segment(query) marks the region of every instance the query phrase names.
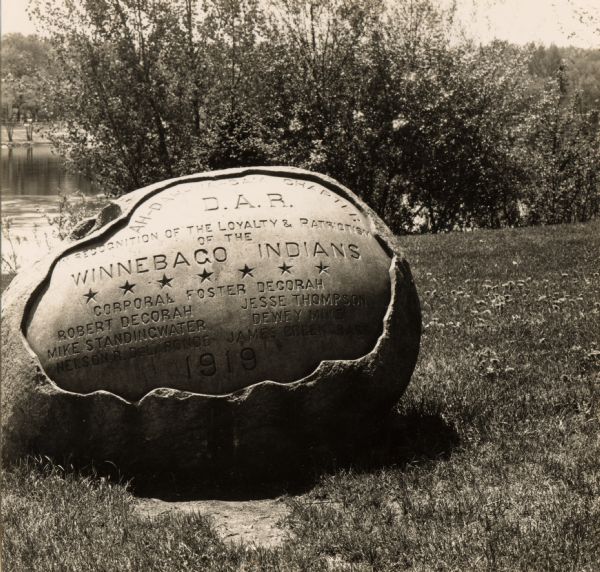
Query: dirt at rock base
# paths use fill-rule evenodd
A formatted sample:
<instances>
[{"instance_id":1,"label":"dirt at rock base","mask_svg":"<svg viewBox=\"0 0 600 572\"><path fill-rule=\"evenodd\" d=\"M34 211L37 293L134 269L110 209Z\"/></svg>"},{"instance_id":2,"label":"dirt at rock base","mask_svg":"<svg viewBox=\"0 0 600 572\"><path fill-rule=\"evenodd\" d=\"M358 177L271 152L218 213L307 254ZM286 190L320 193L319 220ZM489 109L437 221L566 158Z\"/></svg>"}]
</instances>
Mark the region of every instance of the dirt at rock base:
<instances>
[{"instance_id":1,"label":"dirt at rock base","mask_svg":"<svg viewBox=\"0 0 600 572\"><path fill-rule=\"evenodd\" d=\"M235 543L253 544L260 547L271 548L281 545L289 533L284 527L283 522L290 510L283 499L268 499L241 501L209 500L183 501L166 501L154 498L145 498L139 500L135 511L141 516L147 518L153 518L169 512L179 512L183 514L196 513L211 518L217 531L226 542Z\"/></svg>"}]
</instances>

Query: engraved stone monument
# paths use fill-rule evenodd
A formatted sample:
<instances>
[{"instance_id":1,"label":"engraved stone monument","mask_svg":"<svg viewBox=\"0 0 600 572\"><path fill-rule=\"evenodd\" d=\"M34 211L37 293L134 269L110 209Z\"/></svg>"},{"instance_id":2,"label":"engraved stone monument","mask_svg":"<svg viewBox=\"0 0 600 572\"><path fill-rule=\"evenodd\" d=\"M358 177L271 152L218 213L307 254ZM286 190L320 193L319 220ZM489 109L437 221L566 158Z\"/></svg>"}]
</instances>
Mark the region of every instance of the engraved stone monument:
<instances>
[{"instance_id":1,"label":"engraved stone monument","mask_svg":"<svg viewBox=\"0 0 600 572\"><path fill-rule=\"evenodd\" d=\"M345 432L370 426L393 407L409 382L417 357L420 337L420 309L410 271L395 240L377 216L350 191L323 175L287 168L250 168L206 173L167 181L129 194L78 227L75 239L58 252L17 277L6 292L3 308L2 452L9 461L28 453L115 463L125 471L195 470L214 477L222 473L259 474Z\"/></svg>"}]
</instances>

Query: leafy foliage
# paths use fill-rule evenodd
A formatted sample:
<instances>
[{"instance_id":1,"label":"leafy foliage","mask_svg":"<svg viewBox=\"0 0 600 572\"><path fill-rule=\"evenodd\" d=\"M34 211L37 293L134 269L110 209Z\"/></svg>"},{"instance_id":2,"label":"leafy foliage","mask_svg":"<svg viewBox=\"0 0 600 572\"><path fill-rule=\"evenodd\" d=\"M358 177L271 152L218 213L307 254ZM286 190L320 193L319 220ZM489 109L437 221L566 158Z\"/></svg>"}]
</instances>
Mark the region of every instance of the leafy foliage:
<instances>
[{"instance_id":1,"label":"leafy foliage","mask_svg":"<svg viewBox=\"0 0 600 572\"><path fill-rule=\"evenodd\" d=\"M2 37L0 49L2 60L0 76L1 96L1 116L3 121L21 121L28 117L35 120L47 119L47 111L43 106L42 83L41 71L48 68L51 58L49 42L34 36L24 36L20 34L7 34Z\"/></svg>"},{"instance_id":2,"label":"leafy foliage","mask_svg":"<svg viewBox=\"0 0 600 572\"><path fill-rule=\"evenodd\" d=\"M556 77L550 81L542 98L536 102L537 109L529 118L528 129L530 140L526 148L528 163L532 166L530 182L523 195L526 220L531 223L552 223L588 220L600 211L600 194L598 190L600 183L600 132L594 128L594 114L584 111L579 93L569 99L564 96L564 72L559 69Z\"/></svg>"},{"instance_id":3,"label":"leafy foliage","mask_svg":"<svg viewBox=\"0 0 600 572\"><path fill-rule=\"evenodd\" d=\"M498 41L482 47L459 37L451 10L441 11L432 0L404 0L391 4L378 0L268 0L86 0L50 1L51 8L34 0L34 11L50 33L61 75L47 78L47 104L63 121L55 130L52 138L70 164L110 193L119 194L162 179L201 170L256 164L287 164L325 172L358 191L397 232L422 229L436 232L459 228L587 220L599 211L598 110L594 56L557 48L517 47Z\"/></svg>"}]
</instances>

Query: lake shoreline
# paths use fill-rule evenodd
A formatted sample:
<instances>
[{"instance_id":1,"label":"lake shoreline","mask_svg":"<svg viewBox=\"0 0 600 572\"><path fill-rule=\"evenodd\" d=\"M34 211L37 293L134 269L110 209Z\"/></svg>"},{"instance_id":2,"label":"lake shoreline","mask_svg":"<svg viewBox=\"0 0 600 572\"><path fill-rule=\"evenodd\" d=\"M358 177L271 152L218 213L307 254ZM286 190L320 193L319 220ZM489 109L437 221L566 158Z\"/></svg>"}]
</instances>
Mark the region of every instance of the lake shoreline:
<instances>
[{"instance_id":1,"label":"lake shoreline","mask_svg":"<svg viewBox=\"0 0 600 572\"><path fill-rule=\"evenodd\" d=\"M0 145L3 148L27 147L44 146L48 146L52 144L48 141L22 141L16 142L2 142Z\"/></svg>"},{"instance_id":2,"label":"lake shoreline","mask_svg":"<svg viewBox=\"0 0 600 572\"><path fill-rule=\"evenodd\" d=\"M102 202L100 189L92 188L91 182L81 175L68 172L59 156L50 145L36 139L32 142L13 141L13 145L9 146L4 144L0 147L0 187L2 195L1 203L3 255L12 261L15 257L20 266L46 253L55 242L55 237L58 231L58 221L68 215L70 207L79 212L86 201L94 210L96 202ZM1 266L1 272L8 270L10 266L5 260ZM68 198L69 206L64 202ZM85 197L84 201L78 199Z\"/></svg>"},{"instance_id":3,"label":"lake shoreline","mask_svg":"<svg viewBox=\"0 0 600 572\"><path fill-rule=\"evenodd\" d=\"M27 134L25 125L17 125L13 127L12 141L8 141L7 125L2 124L0 128L1 147L14 147L25 146L46 145L50 145L51 141L46 136L47 126L40 126L36 127L34 124L33 140L31 141L27 139Z\"/></svg>"}]
</instances>

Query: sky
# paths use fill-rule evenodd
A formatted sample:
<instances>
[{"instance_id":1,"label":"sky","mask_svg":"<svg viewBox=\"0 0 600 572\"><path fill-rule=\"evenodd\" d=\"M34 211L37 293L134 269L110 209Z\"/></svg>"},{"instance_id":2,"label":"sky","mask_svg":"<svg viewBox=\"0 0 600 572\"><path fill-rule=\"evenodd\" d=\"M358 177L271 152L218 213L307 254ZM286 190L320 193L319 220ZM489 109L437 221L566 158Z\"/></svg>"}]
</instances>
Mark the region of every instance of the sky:
<instances>
[{"instance_id":1,"label":"sky","mask_svg":"<svg viewBox=\"0 0 600 572\"><path fill-rule=\"evenodd\" d=\"M471 36L484 43L494 38L504 39L519 44L534 42L549 44L554 43L560 46L572 45L585 48L600 48L600 0L457 0L459 22L464 24ZM2 34L17 32L25 34L36 33L36 27L29 21L26 11L28 0L0 0L1 14L0 26ZM580 21L580 13L587 13L595 16L596 26L586 25ZM442 6L453 0L436 0Z\"/></svg>"}]
</instances>

